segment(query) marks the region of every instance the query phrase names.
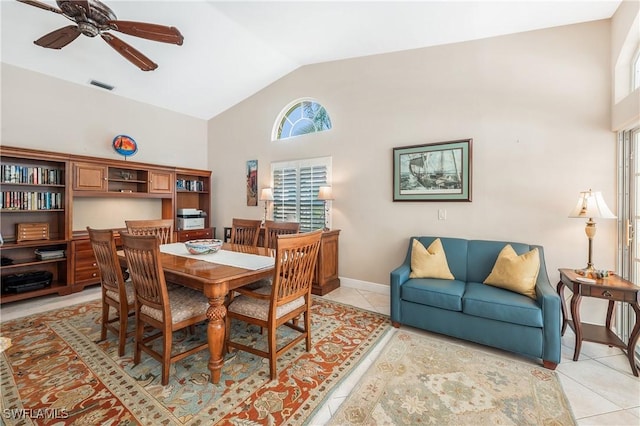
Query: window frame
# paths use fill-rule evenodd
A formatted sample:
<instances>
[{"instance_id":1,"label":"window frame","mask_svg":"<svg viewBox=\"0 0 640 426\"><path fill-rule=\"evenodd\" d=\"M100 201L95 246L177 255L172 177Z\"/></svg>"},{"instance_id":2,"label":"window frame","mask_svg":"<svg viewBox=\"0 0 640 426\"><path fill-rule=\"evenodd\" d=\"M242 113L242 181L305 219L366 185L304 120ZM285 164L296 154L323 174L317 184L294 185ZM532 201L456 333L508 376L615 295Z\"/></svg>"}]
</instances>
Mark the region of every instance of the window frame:
<instances>
[{"instance_id":1,"label":"window frame","mask_svg":"<svg viewBox=\"0 0 640 426\"><path fill-rule=\"evenodd\" d=\"M283 208L285 211L282 216L277 217L278 205L281 199L280 187L276 187L276 174L279 170L290 169L295 169L296 178L295 187L295 221L300 222L300 232L306 232L312 230L324 228L326 219L327 226L331 228L331 213L332 203L329 199L325 201L317 199L318 191L318 186L331 185L332 179L332 157L322 157L284 161L271 162L271 186L273 189L274 198L270 215L271 220L282 221L288 221L286 210L291 210L291 204ZM320 168L324 167L324 180L312 181L310 184L312 195L309 203L304 203L305 200L301 198L301 179L300 174L302 169L315 167ZM304 206L312 211L311 216L305 220L305 215L300 213ZM325 221L321 219L326 215ZM303 191L309 191L308 187ZM322 214L316 214L319 210ZM310 226L306 226L309 221Z\"/></svg>"},{"instance_id":2,"label":"window frame","mask_svg":"<svg viewBox=\"0 0 640 426\"><path fill-rule=\"evenodd\" d=\"M271 138L272 142L287 140L311 134L329 131L333 128L332 120L326 107L316 99L309 97L303 97L295 100L286 105L277 116L272 131ZM329 127L326 129L319 129L314 125L315 130L297 135L291 135L283 137L280 136L281 132L282 123L290 120L292 128L299 120L292 122L289 118L290 114L299 106L305 102L309 102L317 105L324 110L327 116ZM300 120L305 119L310 120L302 116Z\"/></svg>"}]
</instances>

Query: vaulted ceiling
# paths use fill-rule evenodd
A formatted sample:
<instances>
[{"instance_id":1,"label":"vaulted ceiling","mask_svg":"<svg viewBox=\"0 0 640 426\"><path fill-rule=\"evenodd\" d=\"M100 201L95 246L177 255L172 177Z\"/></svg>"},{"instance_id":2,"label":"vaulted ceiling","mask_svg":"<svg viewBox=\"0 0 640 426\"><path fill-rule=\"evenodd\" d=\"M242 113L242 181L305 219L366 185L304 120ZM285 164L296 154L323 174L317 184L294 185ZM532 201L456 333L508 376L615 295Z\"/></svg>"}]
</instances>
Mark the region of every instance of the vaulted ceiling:
<instances>
[{"instance_id":1,"label":"vaulted ceiling","mask_svg":"<svg viewBox=\"0 0 640 426\"><path fill-rule=\"evenodd\" d=\"M71 24L61 15L12 0L2 0L0 5L2 62L82 85L94 80L114 86L113 94L164 108L201 119L210 119L299 67L308 64L458 42L557 26L610 18L620 4L618 0L586 1L574 0L531 1L523 0L501 1L359 1L355 2L299 1L138 1L104 0L120 20L147 22L177 27L185 38L182 46L161 43L114 32L119 37L160 65L155 71L144 72L128 62L99 37L81 36L61 50L48 49L35 45L33 41L56 29ZM56 8L56 1L41 0Z\"/></svg>"}]
</instances>

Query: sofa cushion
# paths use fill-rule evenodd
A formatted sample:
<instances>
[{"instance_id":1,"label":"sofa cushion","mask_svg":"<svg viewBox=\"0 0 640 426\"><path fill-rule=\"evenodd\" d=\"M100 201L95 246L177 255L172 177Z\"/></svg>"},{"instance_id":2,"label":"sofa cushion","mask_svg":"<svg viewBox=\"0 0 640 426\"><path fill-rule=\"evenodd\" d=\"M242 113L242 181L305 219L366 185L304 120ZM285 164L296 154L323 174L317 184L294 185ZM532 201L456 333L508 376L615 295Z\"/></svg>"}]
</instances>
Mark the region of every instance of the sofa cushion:
<instances>
[{"instance_id":1,"label":"sofa cushion","mask_svg":"<svg viewBox=\"0 0 640 426\"><path fill-rule=\"evenodd\" d=\"M502 288L522 294L535 299L536 297L535 286L540 266L540 260L537 248L518 256L510 244L507 244L501 251L490 274L483 283Z\"/></svg>"},{"instance_id":2,"label":"sofa cushion","mask_svg":"<svg viewBox=\"0 0 640 426\"><path fill-rule=\"evenodd\" d=\"M467 260L468 259L466 267L467 273L466 282L484 282L491 272L498 256L506 244L510 244L518 255L531 251L532 247L528 244L510 242L493 241L479 240L470 240L468 243ZM444 238L443 243L447 255L450 255ZM452 271L457 278L459 278L452 266ZM451 266L451 260L449 256L449 261Z\"/></svg>"},{"instance_id":3,"label":"sofa cushion","mask_svg":"<svg viewBox=\"0 0 640 426\"><path fill-rule=\"evenodd\" d=\"M452 280L454 277L451 273L447 263L446 257L441 240L437 238L426 248L419 240L414 239L412 244L411 265L411 269L410 278L435 278Z\"/></svg>"},{"instance_id":4,"label":"sofa cushion","mask_svg":"<svg viewBox=\"0 0 640 426\"><path fill-rule=\"evenodd\" d=\"M449 280L426 278L415 278L409 280L402 285L401 292L401 299L407 301L420 304L449 310L458 311L462 311L462 296L465 290L465 283L457 280Z\"/></svg>"},{"instance_id":5,"label":"sofa cushion","mask_svg":"<svg viewBox=\"0 0 640 426\"><path fill-rule=\"evenodd\" d=\"M536 301L526 296L510 291L476 282L471 282L466 284L466 290L463 297L463 311L465 314L533 327L543 327L542 310Z\"/></svg>"}]
</instances>

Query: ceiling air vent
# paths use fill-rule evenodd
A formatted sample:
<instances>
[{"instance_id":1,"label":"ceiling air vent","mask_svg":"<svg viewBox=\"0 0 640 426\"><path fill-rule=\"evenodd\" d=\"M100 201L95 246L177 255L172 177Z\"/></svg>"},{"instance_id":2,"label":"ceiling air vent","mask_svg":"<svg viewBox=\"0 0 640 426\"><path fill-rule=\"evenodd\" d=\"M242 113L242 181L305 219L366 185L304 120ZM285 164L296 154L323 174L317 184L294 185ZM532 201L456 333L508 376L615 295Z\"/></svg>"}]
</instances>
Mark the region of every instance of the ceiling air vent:
<instances>
[{"instance_id":1,"label":"ceiling air vent","mask_svg":"<svg viewBox=\"0 0 640 426\"><path fill-rule=\"evenodd\" d=\"M94 80L91 80L90 83L92 85L105 89L110 91L114 89L114 86L98 81Z\"/></svg>"}]
</instances>

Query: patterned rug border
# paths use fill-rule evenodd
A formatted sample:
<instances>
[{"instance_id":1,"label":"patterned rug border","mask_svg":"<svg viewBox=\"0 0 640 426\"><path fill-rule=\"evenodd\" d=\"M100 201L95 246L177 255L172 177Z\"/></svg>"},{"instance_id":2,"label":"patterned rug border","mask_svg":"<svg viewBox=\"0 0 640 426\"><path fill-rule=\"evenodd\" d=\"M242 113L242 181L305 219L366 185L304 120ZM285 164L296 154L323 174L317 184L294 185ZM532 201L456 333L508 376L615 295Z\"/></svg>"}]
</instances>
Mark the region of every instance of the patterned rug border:
<instances>
[{"instance_id":1,"label":"patterned rug border","mask_svg":"<svg viewBox=\"0 0 640 426\"><path fill-rule=\"evenodd\" d=\"M93 300L56 308L7 321L0 321L2 328L8 327L16 322L28 322L46 321L52 331L60 337L82 361L94 376L98 377L105 387L120 399L121 403L141 422L164 421L170 424L178 424L187 425L213 419L205 413L205 407L187 420L176 417L135 379L126 372L100 346L96 345L92 335L87 335L66 320L65 316L50 318L66 311L73 312L82 310L87 311L99 308L101 302L98 298ZM338 369L326 377L322 384L323 388L330 387L329 391L323 394L320 388L318 402L314 402L315 407L305 414L304 418L289 418L289 422L300 422L306 424L313 420L323 406L349 377L353 374L372 351L385 341L389 332L393 330L386 315L340 302L313 296L326 305L367 312L368 315L378 316L383 321L369 333L371 338L364 340L353 353L343 360ZM23 409L23 402L18 393L18 386L13 377L11 365L6 354L2 353L0 357L2 388L1 409ZM13 423L9 421L5 424L34 424L27 417ZM252 393L248 391L243 397L239 391L234 395L234 399L247 397ZM142 408L135 403L142 398L149 405ZM116 371L115 375L104 375L104 369ZM138 395L133 399L130 393L122 394L124 388ZM154 413L154 419L145 418L144 413ZM162 419L157 417L158 413L163 413ZM346 369L350 371L345 374L340 373ZM268 380L262 387L270 385Z\"/></svg>"},{"instance_id":2,"label":"patterned rug border","mask_svg":"<svg viewBox=\"0 0 640 426\"><path fill-rule=\"evenodd\" d=\"M344 416L344 412L351 400L356 399L357 391L367 382L369 375L369 370L374 369L391 348L394 339L401 339L403 334L405 334L414 338L423 339L428 342L433 341L442 344L454 346L459 350L478 352L485 356L496 359L507 364L513 363L522 368L533 369L554 377L556 383L563 395L565 408L574 425L578 424L557 371L544 368L542 365L536 365L523 359L513 358L484 346L470 342L461 341L457 339L437 334L405 327L400 329L392 328L383 339L377 343L384 344L379 353L352 388L350 393L333 414L331 419L326 425L342 425L342 423L334 423L339 416ZM357 423L343 423L351 425Z\"/></svg>"}]
</instances>

